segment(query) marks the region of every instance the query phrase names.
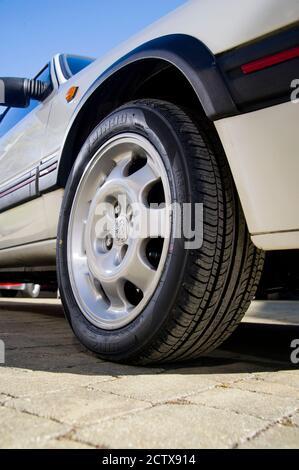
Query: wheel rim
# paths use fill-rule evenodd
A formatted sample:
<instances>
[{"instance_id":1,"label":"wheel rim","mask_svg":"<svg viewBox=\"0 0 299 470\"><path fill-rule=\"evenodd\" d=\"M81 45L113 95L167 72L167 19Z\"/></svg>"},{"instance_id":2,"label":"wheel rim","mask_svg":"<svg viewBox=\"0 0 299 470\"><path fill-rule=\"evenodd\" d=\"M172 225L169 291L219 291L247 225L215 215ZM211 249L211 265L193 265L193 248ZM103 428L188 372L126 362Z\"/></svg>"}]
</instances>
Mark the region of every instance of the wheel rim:
<instances>
[{"instance_id":1,"label":"wheel rim","mask_svg":"<svg viewBox=\"0 0 299 470\"><path fill-rule=\"evenodd\" d=\"M138 316L148 303L157 286L165 264L171 231L170 188L166 171L160 155L152 144L145 138L137 134L127 133L112 138L97 151L85 169L78 186L71 210L68 231L68 266L73 293L82 312L89 321L98 327L106 329L115 329L125 326Z\"/></svg>"}]
</instances>

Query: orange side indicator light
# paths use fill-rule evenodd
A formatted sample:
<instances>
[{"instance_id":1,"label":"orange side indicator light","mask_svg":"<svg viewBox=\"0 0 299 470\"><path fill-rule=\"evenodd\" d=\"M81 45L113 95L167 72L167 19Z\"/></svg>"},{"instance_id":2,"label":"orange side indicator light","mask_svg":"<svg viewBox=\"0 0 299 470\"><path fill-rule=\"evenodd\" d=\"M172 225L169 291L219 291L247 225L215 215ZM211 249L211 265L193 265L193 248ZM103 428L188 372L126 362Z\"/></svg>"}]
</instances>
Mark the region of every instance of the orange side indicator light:
<instances>
[{"instance_id":1,"label":"orange side indicator light","mask_svg":"<svg viewBox=\"0 0 299 470\"><path fill-rule=\"evenodd\" d=\"M71 102L75 97L77 93L78 89L78 87L76 86L72 86L72 88L71 86L67 92L65 97L67 102Z\"/></svg>"}]
</instances>

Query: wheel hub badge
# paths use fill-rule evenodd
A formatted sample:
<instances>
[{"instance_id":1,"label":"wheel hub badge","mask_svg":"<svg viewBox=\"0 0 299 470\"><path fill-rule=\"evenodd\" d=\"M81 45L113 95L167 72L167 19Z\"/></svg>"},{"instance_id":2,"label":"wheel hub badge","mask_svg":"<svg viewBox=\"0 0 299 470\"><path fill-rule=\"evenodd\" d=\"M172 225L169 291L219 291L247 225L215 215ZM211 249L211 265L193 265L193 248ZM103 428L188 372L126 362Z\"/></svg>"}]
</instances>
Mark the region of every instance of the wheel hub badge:
<instances>
[{"instance_id":1,"label":"wheel hub badge","mask_svg":"<svg viewBox=\"0 0 299 470\"><path fill-rule=\"evenodd\" d=\"M115 222L115 239L116 243L121 245L123 244L127 241L128 235L128 229L129 231L128 222L126 216L120 216Z\"/></svg>"}]
</instances>

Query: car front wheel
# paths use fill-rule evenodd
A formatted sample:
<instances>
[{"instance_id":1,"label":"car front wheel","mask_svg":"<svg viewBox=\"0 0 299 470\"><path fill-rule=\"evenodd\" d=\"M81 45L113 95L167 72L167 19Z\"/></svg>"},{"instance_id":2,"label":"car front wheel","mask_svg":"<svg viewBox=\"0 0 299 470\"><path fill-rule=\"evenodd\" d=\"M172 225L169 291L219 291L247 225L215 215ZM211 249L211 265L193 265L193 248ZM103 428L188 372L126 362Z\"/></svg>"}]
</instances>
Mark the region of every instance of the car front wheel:
<instances>
[{"instance_id":1,"label":"car front wheel","mask_svg":"<svg viewBox=\"0 0 299 470\"><path fill-rule=\"evenodd\" d=\"M173 104L157 100L139 100L123 106L104 119L91 133L77 157L66 187L60 218L57 251L57 267L60 292L66 315L75 334L84 345L105 359L139 364L195 358L215 348L227 338L239 323L255 293L263 265L264 254L252 244L224 154L220 144L210 129L187 112Z\"/></svg>"}]
</instances>

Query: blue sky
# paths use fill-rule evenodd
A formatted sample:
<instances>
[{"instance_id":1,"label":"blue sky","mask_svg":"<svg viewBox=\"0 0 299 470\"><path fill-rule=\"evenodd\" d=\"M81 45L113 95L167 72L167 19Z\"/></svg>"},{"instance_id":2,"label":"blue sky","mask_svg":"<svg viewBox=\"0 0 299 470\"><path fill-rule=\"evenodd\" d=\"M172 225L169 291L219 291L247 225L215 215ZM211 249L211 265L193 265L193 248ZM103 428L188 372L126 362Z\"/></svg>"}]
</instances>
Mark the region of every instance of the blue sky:
<instances>
[{"instance_id":1,"label":"blue sky","mask_svg":"<svg viewBox=\"0 0 299 470\"><path fill-rule=\"evenodd\" d=\"M0 0L0 13L1 21L0 32L1 36L0 47L0 76L11 76L32 77L56 52L67 52L98 57L170 11L185 3L185 0L26 0Z\"/></svg>"}]
</instances>

